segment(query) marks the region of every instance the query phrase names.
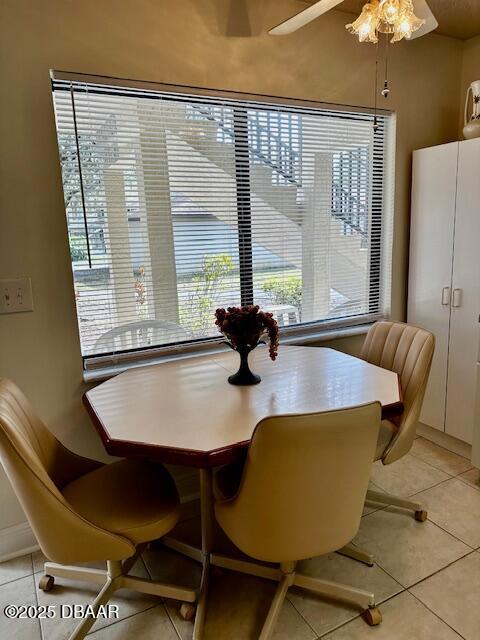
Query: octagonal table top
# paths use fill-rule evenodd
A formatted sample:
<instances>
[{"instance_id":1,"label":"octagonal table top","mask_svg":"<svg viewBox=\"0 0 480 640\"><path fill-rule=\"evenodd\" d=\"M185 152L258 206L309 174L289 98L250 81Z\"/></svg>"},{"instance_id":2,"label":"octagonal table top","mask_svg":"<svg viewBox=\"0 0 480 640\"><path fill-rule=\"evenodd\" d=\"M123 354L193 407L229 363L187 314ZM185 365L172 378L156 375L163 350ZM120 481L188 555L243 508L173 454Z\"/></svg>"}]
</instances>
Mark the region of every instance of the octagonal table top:
<instances>
[{"instance_id":1,"label":"octagonal table top","mask_svg":"<svg viewBox=\"0 0 480 640\"><path fill-rule=\"evenodd\" d=\"M88 391L84 397L84 402L108 453L125 457L143 457L169 463L206 468L235 461L249 443L256 425L262 418L272 415L326 411L377 401L381 402L383 418L398 415L404 410L398 374L329 348L293 346L280 346L278 360L271 362L266 347L258 347L250 354L249 361L252 371L261 375L263 381L253 386L232 386L226 379L238 369L239 355L233 352L183 359L130 369Z\"/></svg>"}]
</instances>

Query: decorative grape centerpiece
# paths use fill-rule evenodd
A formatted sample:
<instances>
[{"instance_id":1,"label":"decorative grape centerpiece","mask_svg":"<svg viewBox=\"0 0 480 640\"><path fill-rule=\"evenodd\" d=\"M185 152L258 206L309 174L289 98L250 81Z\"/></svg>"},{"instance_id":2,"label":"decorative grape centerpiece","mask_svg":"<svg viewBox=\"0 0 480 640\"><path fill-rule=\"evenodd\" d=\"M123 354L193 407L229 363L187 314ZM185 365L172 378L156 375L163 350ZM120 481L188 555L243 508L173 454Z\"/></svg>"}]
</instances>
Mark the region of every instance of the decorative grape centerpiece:
<instances>
[{"instance_id":1,"label":"decorative grape centerpiece","mask_svg":"<svg viewBox=\"0 0 480 640\"><path fill-rule=\"evenodd\" d=\"M248 305L241 307L218 308L215 313L216 323L221 333L227 338L227 344L240 355L240 365L239 370L228 378L229 383L237 385L250 385L259 383L261 378L250 370L248 363L248 355L260 342L265 344L268 340L270 358L275 361L278 351L278 325L271 313L261 311L258 305Z\"/></svg>"}]
</instances>

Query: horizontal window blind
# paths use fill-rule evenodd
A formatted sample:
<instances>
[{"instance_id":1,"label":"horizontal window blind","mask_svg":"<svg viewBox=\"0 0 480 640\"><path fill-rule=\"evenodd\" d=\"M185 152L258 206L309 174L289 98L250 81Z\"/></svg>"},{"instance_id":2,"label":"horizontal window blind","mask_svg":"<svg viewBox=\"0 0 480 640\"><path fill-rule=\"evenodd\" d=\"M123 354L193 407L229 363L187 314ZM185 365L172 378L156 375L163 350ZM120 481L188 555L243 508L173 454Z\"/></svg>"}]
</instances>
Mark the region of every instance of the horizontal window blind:
<instances>
[{"instance_id":1,"label":"horizontal window blind","mask_svg":"<svg viewBox=\"0 0 480 640\"><path fill-rule=\"evenodd\" d=\"M87 359L116 359L121 354L168 347L181 348L219 338L213 319L216 307L254 303L271 312L286 332L338 323L354 324L389 313L390 293L393 162L393 115L379 113L374 127L374 114L346 108L309 107L264 99L246 99L149 89L102 82L53 78L53 91L82 354Z\"/></svg>"}]
</instances>

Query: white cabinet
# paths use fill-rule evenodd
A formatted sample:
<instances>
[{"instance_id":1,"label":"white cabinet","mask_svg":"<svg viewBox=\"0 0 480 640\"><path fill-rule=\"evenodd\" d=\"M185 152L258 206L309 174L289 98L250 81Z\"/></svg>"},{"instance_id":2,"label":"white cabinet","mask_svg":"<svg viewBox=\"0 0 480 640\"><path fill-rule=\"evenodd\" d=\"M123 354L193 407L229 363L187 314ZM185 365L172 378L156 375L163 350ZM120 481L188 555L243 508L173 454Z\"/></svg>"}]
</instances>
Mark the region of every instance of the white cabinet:
<instances>
[{"instance_id":1,"label":"white cabinet","mask_svg":"<svg viewBox=\"0 0 480 640\"><path fill-rule=\"evenodd\" d=\"M451 278L453 253L453 243L458 143L421 150L414 153L413 172L408 310L408 321L431 331L436 337L435 353L420 420L426 424L444 430L448 356Z\"/></svg>"},{"instance_id":2,"label":"white cabinet","mask_svg":"<svg viewBox=\"0 0 480 640\"><path fill-rule=\"evenodd\" d=\"M436 338L436 349L428 386L420 418L421 422L441 430L468 443L472 443L475 415L477 366L479 346L480 282L480 139L419 150L414 153L408 310L408 321L432 331Z\"/></svg>"}]
</instances>

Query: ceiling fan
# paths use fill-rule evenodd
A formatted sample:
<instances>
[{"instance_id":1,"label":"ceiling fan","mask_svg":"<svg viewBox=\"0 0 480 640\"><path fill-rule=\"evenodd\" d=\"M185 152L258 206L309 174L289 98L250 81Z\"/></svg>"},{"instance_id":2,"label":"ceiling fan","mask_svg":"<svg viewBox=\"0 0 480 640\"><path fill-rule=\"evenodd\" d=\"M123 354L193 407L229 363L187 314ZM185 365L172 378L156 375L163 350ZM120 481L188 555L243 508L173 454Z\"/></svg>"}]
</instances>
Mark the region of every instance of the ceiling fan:
<instances>
[{"instance_id":1,"label":"ceiling fan","mask_svg":"<svg viewBox=\"0 0 480 640\"><path fill-rule=\"evenodd\" d=\"M360 41L378 42L378 33L393 34L392 43L404 38L411 39L425 35L438 27L438 23L430 8L425 0L369 0L364 6L360 15L353 23L345 26L349 31L358 36ZM344 0L320 0L311 6L276 26L268 32L272 35L286 35L294 32L342 3Z\"/></svg>"}]
</instances>

